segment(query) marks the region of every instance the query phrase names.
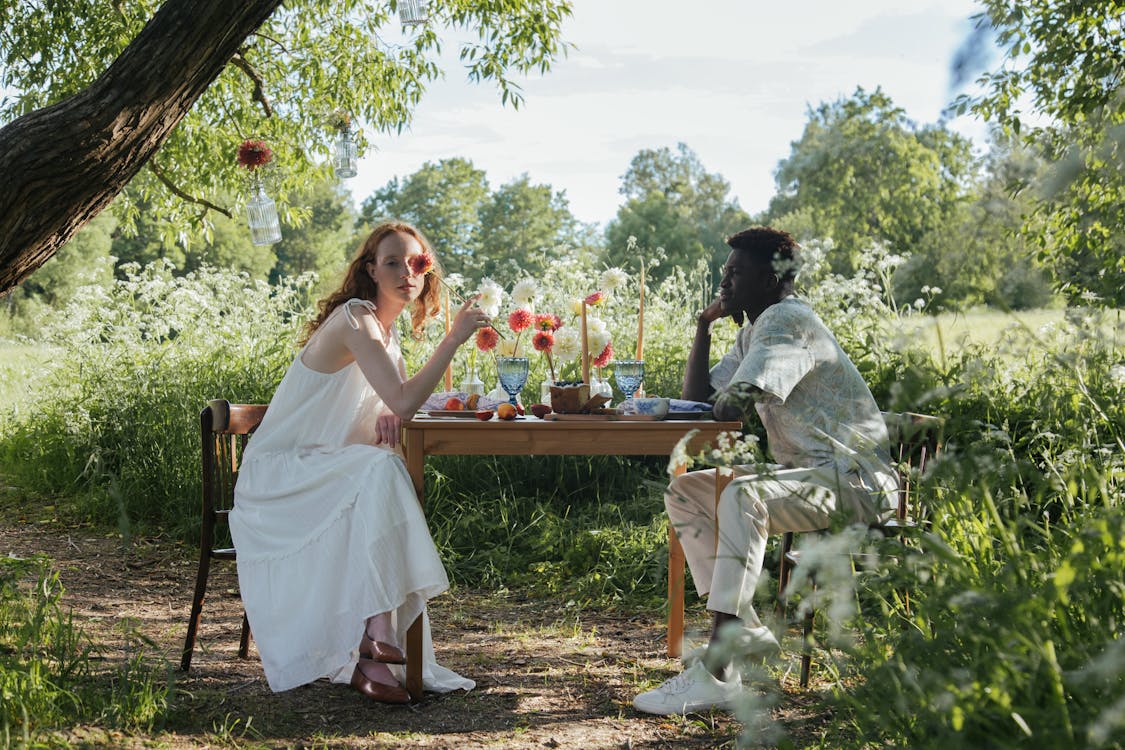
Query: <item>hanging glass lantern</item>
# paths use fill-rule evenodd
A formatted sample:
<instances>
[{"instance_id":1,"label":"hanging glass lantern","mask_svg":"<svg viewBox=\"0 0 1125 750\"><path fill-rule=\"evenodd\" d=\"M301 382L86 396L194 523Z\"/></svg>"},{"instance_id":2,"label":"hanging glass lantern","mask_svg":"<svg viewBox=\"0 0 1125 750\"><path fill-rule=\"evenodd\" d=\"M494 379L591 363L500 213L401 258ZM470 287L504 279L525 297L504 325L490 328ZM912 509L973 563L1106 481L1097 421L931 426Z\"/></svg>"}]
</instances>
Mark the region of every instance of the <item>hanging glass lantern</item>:
<instances>
[{"instance_id":1,"label":"hanging glass lantern","mask_svg":"<svg viewBox=\"0 0 1125 750\"><path fill-rule=\"evenodd\" d=\"M426 0L397 0L397 6L401 21L405 26L411 26L423 24L428 21L428 10Z\"/></svg>"},{"instance_id":2,"label":"hanging glass lantern","mask_svg":"<svg viewBox=\"0 0 1125 750\"><path fill-rule=\"evenodd\" d=\"M249 227L253 245L268 245L273 244L281 240L281 232L275 203L265 192L263 184L260 180L256 180L251 188L252 194L246 206Z\"/></svg>"},{"instance_id":3,"label":"hanging glass lantern","mask_svg":"<svg viewBox=\"0 0 1125 750\"><path fill-rule=\"evenodd\" d=\"M335 144L335 149L333 159L333 165L335 173L339 178L344 179L356 176L357 172L357 147L355 139L350 129L341 129Z\"/></svg>"}]
</instances>

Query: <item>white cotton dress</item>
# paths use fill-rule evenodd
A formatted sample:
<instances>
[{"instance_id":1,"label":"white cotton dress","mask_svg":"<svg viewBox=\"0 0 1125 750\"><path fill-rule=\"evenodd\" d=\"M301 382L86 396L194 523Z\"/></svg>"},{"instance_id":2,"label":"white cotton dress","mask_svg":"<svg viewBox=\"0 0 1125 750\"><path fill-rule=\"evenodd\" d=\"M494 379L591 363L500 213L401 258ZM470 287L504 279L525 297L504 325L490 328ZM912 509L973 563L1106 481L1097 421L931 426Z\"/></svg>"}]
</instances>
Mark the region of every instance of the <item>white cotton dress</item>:
<instances>
[{"instance_id":1,"label":"white cotton dress","mask_svg":"<svg viewBox=\"0 0 1125 750\"><path fill-rule=\"evenodd\" d=\"M366 617L390 611L400 645L416 615L424 618L423 681L425 689L440 692L474 688L474 682L436 664L425 609L426 600L446 590L449 585L405 465L397 453L375 445L377 416L390 412L354 362L331 374L309 369L299 354L285 375L242 459L230 521L242 598L270 688L280 692L325 677L335 682L350 682ZM387 350L402 372L404 366L397 332L390 333ZM338 310L357 326L350 308L358 304L375 311L370 301L352 299ZM404 680L404 668L391 666L399 679Z\"/></svg>"}]
</instances>

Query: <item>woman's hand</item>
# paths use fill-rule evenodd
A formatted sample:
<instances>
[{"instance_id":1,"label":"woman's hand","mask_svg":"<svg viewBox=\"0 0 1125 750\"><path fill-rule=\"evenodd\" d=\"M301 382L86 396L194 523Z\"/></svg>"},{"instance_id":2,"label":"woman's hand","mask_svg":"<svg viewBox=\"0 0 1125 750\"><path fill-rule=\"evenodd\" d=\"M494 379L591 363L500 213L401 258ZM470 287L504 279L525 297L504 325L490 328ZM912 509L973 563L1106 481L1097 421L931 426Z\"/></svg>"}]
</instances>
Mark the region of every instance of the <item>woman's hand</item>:
<instances>
[{"instance_id":1,"label":"woman's hand","mask_svg":"<svg viewBox=\"0 0 1125 750\"><path fill-rule=\"evenodd\" d=\"M377 419L376 424L376 445L386 445L393 449L399 444L401 432L402 419L393 413L380 415Z\"/></svg>"},{"instance_id":2,"label":"woman's hand","mask_svg":"<svg viewBox=\"0 0 1125 750\"><path fill-rule=\"evenodd\" d=\"M491 322L490 317L476 305L481 295L475 295L465 301L454 317L450 329L450 335L455 337L459 344L463 344L471 338L477 329L489 326Z\"/></svg>"}]
</instances>

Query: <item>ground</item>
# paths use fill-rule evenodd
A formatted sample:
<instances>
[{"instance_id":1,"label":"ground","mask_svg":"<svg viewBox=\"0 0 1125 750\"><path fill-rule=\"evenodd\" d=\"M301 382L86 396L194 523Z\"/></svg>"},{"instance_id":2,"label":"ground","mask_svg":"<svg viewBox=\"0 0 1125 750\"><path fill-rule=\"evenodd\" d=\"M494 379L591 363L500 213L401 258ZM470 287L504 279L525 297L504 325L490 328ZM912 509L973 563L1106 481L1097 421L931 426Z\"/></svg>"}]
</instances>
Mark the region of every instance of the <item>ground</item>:
<instances>
[{"instance_id":1,"label":"ground","mask_svg":"<svg viewBox=\"0 0 1125 750\"><path fill-rule=\"evenodd\" d=\"M241 607L232 563L215 562L198 645L189 673L178 671L196 565L196 552L183 544L156 538L123 540L114 532L10 516L0 522L0 554L20 556L43 553L53 558L65 589L63 605L71 608L107 664L119 663L127 649L126 629L150 638L153 663L166 662L175 685L172 710L162 728L143 734L110 732L93 727L71 727L54 738L75 746L187 748L215 747L498 748L710 748L733 746L743 726L723 711L668 719L639 714L630 706L633 695L678 672L679 663L664 656L663 624L659 613L578 611L564 604L457 588L432 601L431 612L436 653L440 662L477 681L476 690L443 695L428 694L418 706L394 707L374 704L345 686L319 682L279 694L269 692L255 650L247 661L237 657ZM772 713L799 747L812 743L826 719L815 692L802 692L796 685L794 655L772 672L764 691L778 703ZM704 624L698 613L691 624L700 629Z\"/></svg>"}]
</instances>

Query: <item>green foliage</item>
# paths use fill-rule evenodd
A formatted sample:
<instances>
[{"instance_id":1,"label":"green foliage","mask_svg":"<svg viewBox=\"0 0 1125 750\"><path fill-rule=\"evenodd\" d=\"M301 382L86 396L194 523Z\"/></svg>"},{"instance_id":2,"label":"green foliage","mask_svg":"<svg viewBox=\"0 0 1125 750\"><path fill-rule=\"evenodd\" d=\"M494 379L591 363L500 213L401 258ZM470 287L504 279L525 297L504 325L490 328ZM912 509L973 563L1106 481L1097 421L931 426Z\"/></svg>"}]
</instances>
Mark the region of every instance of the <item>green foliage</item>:
<instances>
[{"instance_id":1,"label":"green foliage","mask_svg":"<svg viewBox=\"0 0 1125 750\"><path fill-rule=\"evenodd\" d=\"M992 34L1004 57L998 70L981 75L977 82L983 93L959 97L953 108L959 112L970 111L999 126L1006 135L1041 150L1052 163L1052 173L1038 191L1037 202L1042 221L1029 222L1023 231L1039 248L1043 260L1055 267L1058 283L1072 300L1084 299L1082 293L1095 294L1108 306L1125 306L1125 172L1121 168L1125 136L1125 96L1121 78L1125 72L1125 4L1120 0L1092 3L1075 0L982 0L983 12L978 15L978 33L971 38L959 73L963 78L972 75L984 38Z\"/></svg>"},{"instance_id":2,"label":"green foliage","mask_svg":"<svg viewBox=\"0 0 1125 750\"><path fill-rule=\"evenodd\" d=\"M679 143L675 153L667 148L642 150L633 157L628 171L623 176L620 191L627 199L607 228L605 261L611 265L632 266L634 262L629 242L632 237L644 248L662 248L669 263L654 272L658 280L675 267L693 268L700 260L706 261L715 278L729 251L725 243L726 237L748 226L751 218L729 197L730 185L720 174L707 172L695 153L685 144Z\"/></svg>"},{"instance_id":3,"label":"green foliage","mask_svg":"<svg viewBox=\"0 0 1125 750\"><path fill-rule=\"evenodd\" d=\"M484 171L474 167L471 161L461 158L450 158L435 163L427 162L417 171L401 180L394 178L364 201L361 218L369 227L385 219L400 219L410 222L421 229L439 254L446 272L466 274L474 268L480 254L479 236L480 210L487 197L489 189Z\"/></svg>"},{"instance_id":4,"label":"green foliage","mask_svg":"<svg viewBox=\"0 0 1125 750\"><path fill-rule=\"evenodd\" d=\"M206 200L237 214L245 198L243 178L233 156L239 143L250 135L265 138L279 166L277 195L282 219L290 223L301 215L292 198L308 185L330 176L327 160L335 130L327 115L337 108L353 113L357 126L390 133L406 127L428 84L444 73L435 62L442 45L448 46L456 31L464 72L471 82L492 81L499 87L501 102L519 106L523 97L514 77L546 71L567 46L560 40L562 23L572 12L567 0L463 0L430 4L431 22L401 34L393 3L378 0L300 0L283 4L240 48L238 54L179 124L115 209L128 226L150 212L161 225L164 243L207 236L216 212L201 207ZM120 54L155 12L151 3L86 0L73 3L6 3L0 46L0 85L13 92L0 103L0 123L56 102L90 85ZM360 151L367 147L360 131Z\"/></svg>"},{"instance_id":5,"label":"green foliage","mask_svg":"<svg viewBox=\"0 0 1125 750\"><path fill-rule=\"evenodd\" d=\"M790 155L779 163L776 175L778 190L766 214L767 221L795 233L799 239L830 238L836 243L831 265L835 271L848 274L857 269L860 250L873 241L887 242L896 253L914 253L925 235L945 230L944 224L964 200L973 170L969 141L940 126L916 127L880 88L870 93L860 88L849 98L821 104L809 113L809 120L800 139L792 144Z\"/></svg>"},{"instance_id":6,"label":"green foliage","mask_svg":"<svg viewBox=\"0 0 1125 750\"><path fill-rule=\"evenodd\" d=\"M525 173L491 192L484 171L476 169L467 159L453 158L427 164L401 181L396 177L363 202L362 220L369 226L383 219L403 219L421 228L439 254L446 272L477 278L485 277L510 278L524 272L540 276L550 260L558 257L579 238L580 228L563 193L553 191L549 185L534 185Z\"/></svg>"},{"instance_id":7,"label":"green foliage","mask_svg":"<svg viewBox=\"0 0 1125 750\"><path fill-rule=\"evenodd\" d=\"M107 288L86 287L52 323L49 342L57 353L38 400L23 404L20 413L3 418L0 457L7 483L40 493L80 493L81 513L104 522L118 519L126 532L133 523L157 523L184 535L198 528L199 499L197 415L210 398L223 397L233 401L266 402L292 357L295 332L308 315L308 278L273 288L235 273L204 269L176 278L166 262L140 269L127 269L128 276Z\"/></svg>"},{"instance_id":8,"label":"green foliage","mask_svg":"<svg viewBox=\"0 0 1125 750\"><path fill-rule=\"evenodd\" d=\"M50 561L44 557L22 558L0 556L0 747L33 747L48 730L69 727L77 720L130 730L147 730L160 723L167 712L171 683L144 658L145 642L126 632L126 661L109 670L95 668L97 655L70 612L64 612L58 603L63 591L57 572L50 570Z\"/></svg>"}]
</instances>

